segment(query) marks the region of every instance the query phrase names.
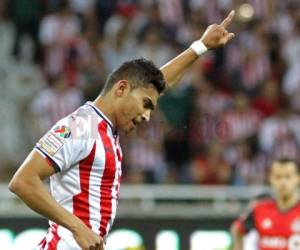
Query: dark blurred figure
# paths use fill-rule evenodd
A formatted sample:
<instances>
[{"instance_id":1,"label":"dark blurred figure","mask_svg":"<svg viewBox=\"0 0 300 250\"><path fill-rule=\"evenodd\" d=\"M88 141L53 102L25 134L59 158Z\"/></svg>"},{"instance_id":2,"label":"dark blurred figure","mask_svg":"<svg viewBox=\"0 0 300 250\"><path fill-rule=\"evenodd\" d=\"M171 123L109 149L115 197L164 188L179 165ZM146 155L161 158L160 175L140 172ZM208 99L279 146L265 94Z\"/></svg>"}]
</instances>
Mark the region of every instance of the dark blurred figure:
<instances>
[{"instance_id":1,"label":"dark blurred figure","mask_svg":"<svg viewBox=\"0 0 300 250\"><path fill-rule=\"evenodd\" d=\"M186 167L188 163L190 157L189 136L190 133L189 128L189 122L193 108L193 90L192 86L187 85L175 89L171 92L167 92L159 101L160 107L165 116L167 121L170 126L170 130L166 134L164 139L164 143L165 157L169 168L168 171L170 182L174 181L177 182L184 182Z\"/></svg>"},{"instance_id":2,"label":"dark blurred figure","mask_svg":"<svg viewBox=\"0 0 300 250\"><path fill-rule=\"evenodd\" d=\"M96 0L96 8L97 18L99 26L98 29L99 35L102 35L103 33L106 22L112 14L116 11L117 5L118 0Z\"/></svg>"},{"instance_id":3,"label":"dark blurred figure","mask_svg":"<svg viewBox=\"0 0 300 250\"><path fill-rule=\"evenodd\" d=\"M280 99L279 94L279 85L280 84L275 81L269 81L265 83L264 83L261 88L259 92L257 97L253 100L252 105L256 110L258 110L263 117L264 118L274 115L278 110L279 108L279 103Z\"/></svg>"},{"instance_id":4,"label":"dark blurred figure","mask_svg":"<svg viewBox=\"0 0 300 250\"><path fill-rule=\"evenodd\" d=\"M147 17L146 22L144 22L141 28L140 32L140 36L141 38L145 36L149 29L153 27L157 27L160 31L160 35L162 39L167 41L171 44L174 43L176 34L176 26L173 25L162 20L162 16L159 7L160 7L158 3L154 3L147 8L146 13Z\"/></svg>"},{"instance_id":5,"label":"dark blurred figure","mask_svg":"<svg viewBox=\"0 0 300 250\"><path fill-rule=\"evenodd\" d=\"M1 1L0 2L0 21L2 21L6 16L7 4L7 0L3 0Z\"/></svg>"},{"instance_id":6,"label":"dark blurred figure","mask_svg":"<svg viewBox=\"0 0 300 250\"><path fill-rule=\"evenodd\" d=\"M24 35L28 35L33 41L34 45L34 61L39 63L40 59L40 48L38 39L39 23L41 18L43 7L43 1L37 0L8 0L8 5L10 16L15 26L15 39L13 49L13 54L18 60L20 55L20 47L22 39Z\"/></svg>"}]
</instances>

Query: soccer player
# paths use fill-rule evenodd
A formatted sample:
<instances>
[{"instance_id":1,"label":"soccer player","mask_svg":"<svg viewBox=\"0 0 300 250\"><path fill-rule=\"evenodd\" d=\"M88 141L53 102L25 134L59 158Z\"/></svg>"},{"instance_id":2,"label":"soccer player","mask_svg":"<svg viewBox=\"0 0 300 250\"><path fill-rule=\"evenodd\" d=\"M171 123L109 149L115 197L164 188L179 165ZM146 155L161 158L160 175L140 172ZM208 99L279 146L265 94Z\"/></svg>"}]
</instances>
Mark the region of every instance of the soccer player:
<instances>
[{"instance_id":1,"label":"soccer player","mask_svg":"<svg viewBox=\"0 0 300 250\"><path fill-rule=\"evenodd\" d=\"M269 180L274 194L274 198L260 200L252 203L249 210L233 223L231 230L233 241L233 250L242 250L248 248L247 244L243 244L244 235L253 229L257 232L257 242L255 242L255 250L296 250L300 249L300 204L299 197L300 169L298 164L294 161L290 159L280 159L274 161L270 166Z\"/></svg>"},{"instance_id":2,"label":"soccer player","mask_svg":"<svg viewBox=\"0 0 300 250\"><path fill-rule=\"evenodd\" d=\"M221 24L210 25L200 39L192 44L188 49L170 61L160 69L156 68L149 60L139 59L124 63L109 76L103 90L94 102L88 102L73 113L59 121L39 141L14 176L9 185L9 189L21 198L29 207L49 220L50 227L46 236L39 244L38 249L51 250L57 249L72 250L80 249L89 250L104 249L105 240L115 218L122 170L121 166L122 154L119 142L119 132L127 134L142 122L149 120L151 111L155 109L158 97L165 89L173 87L181 77L187 68L203 53L208 49L213 49L225 44L234 37L234 33L228 33L227 28L233 19L234 11L232 11ZM42 181L50 177L51 194Z\"/></svg>"}]
</instances>

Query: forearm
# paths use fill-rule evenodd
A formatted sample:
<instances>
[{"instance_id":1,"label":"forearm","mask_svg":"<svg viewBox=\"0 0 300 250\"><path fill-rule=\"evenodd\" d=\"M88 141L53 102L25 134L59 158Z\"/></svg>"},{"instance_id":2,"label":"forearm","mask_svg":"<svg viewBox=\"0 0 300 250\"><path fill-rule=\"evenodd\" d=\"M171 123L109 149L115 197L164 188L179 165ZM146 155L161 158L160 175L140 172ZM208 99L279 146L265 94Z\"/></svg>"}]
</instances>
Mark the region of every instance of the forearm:
<instances>
[{"instance_id":1,"label":"forearm","mask_svg":"<svg viewBox=\"0 0 300 250\"><path fill-rule=\"evenodd\" d=\"M190 47L176 57L171 60L160 68L163 74L168 87L169 88L171 88L175 86L189 67L197 60L198 56Z\"/></svg>"},{"instance_id":2,"label":"forearm","mask_svg":"<svg viewBox=\"0 0 300 250\"><path fill-rule=\"evenodd\" d=\"M239 231L235 225L233 225L231 229L232 241L232 250L243 250L243 235L241 235Z\"/></svg>"},{"instance_id":3,"label":"forearm","mask_svg":"<svg viewBox=\"0 0 300 250\"><path fill-rule=\"evenodd\" d=\"M242 241L243 243L243 238L240 237L238 238L233 241L233 245L232 250L243 250L243 246Z\"/></svg>"},{"instance_id":4,"label":"forearm","mask_svg":"<svg viewBox=\"0 0 300 250\"><path fill-rule=\"evenodd\" d=\"M14 193L29 207L36 212L60 225L65 227L72 231L77 227L78 223L82 223L79 219L57 203L51 195L39 177L33 177L26 180L14 180L10 183L9 188Z\"/></svg>"},{"instance_id":5,"label":"forearm","mask_svg":"<svg viewBox=\"0 0 300 250\"><path fill-rule=\"evenodd\" d=\"M214 49L224 45L234 37L234 34L227 31L227 27L231 22L234 16L234 11L231 11L229 15L224 19L222 23L218 25L214 24L209 26L208 27L200 39L192 43L191 47L176 57L160 68L163 74L167 84L168 88L174 87L179 80L185 72L197 59L197 58L207 50Z\"/></svg>"}]
</instances>

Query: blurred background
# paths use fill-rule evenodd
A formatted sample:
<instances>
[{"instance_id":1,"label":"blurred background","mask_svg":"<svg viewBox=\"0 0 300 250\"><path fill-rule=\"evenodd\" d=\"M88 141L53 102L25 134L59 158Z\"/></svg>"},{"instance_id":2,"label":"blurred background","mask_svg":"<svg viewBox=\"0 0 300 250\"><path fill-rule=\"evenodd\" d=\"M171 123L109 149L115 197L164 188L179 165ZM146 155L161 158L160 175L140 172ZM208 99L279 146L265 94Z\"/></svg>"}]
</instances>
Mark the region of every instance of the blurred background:
<instances>
[{"instance_id":1,"label":"blurred background","mask_svg":"<svg viewBox=\"0 0 300 250\"><path fill-rule=\"evenodd\" d=\"M100 92L108 74L126 60L142 57L152 60L158 67L185 49L195 40L199 38L209 24L221 21L233 8L236 12L236 17L230 29L236 36L228 46L206 54L197 61L174 90L170 91L163 96L150 122L128 137L122 139L124 155L121 203L113 237L118 237L112 242L123 242L122 237L127 239L130 249L170 249L203 250L230 249L230 238L227 231L232 220L250 199L266 191L268 165L273 157L287 157L299 159L300 141L300 73L300 16L299 1L295 0L209 0L0 0L0 160L0 242L9 242L0 250L23 249L18 247L33 235L44 232L47 223L28 210L6 190L7 183L40 137L57 121L74 110L88 100L93 100ZM210 246L204 249L202 244L209 239L219 239L221 246ZM126 249L120 244L112 243L109 249ZM162 245L172 241L172 245Z\"/></svg>"}]
</instances>

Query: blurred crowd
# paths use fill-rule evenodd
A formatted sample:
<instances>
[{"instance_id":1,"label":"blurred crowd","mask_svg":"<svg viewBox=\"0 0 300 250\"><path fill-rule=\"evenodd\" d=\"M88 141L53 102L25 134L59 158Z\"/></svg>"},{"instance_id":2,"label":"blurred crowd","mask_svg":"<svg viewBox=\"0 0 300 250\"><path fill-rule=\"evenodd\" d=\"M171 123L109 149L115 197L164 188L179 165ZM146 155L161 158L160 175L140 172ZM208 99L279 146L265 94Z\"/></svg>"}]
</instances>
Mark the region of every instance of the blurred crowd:
<instances>
[{"instance_id":1,"label":"blurred crowd","mask_svg":"<svg viewBox=\"0 0 300 250\"><path fill-rule=\"evenodd\" d=\"M167 92L160 100L158 110L153 113L151 122L142 126L139 130L122 140L124 154L123 183L190 183L210 185L258 185L266 183L269 162L272 158L289 157L299 159L300 155L300 65L300 9L298 0L209 0L6 0L1 0L0 5L0 73L0 181L6 181L19 166L36 142L56 121L73 111L87 100L93 100L100 92L108 74L126 60L142 57L152 60L159 67L189 46L191 42L199 38L209 24L220 21L234 8L237 14L230 29L237 35L228 46L208 53L197 61L174 90Z\"/></svg>"}]
</instances>

